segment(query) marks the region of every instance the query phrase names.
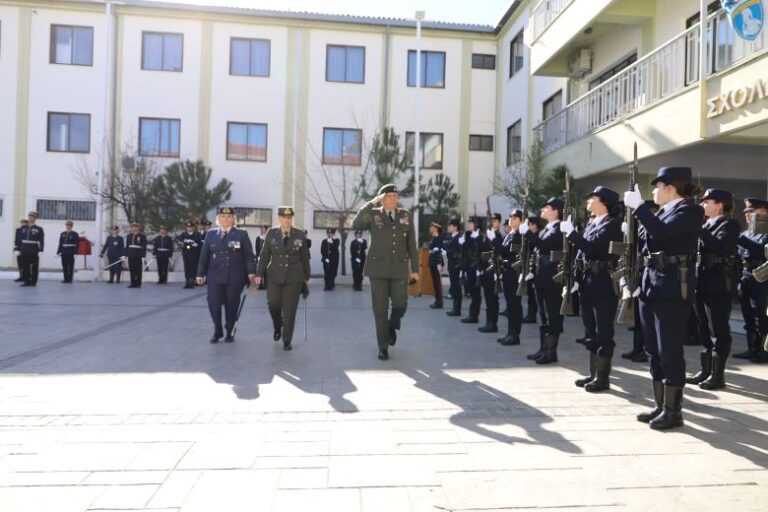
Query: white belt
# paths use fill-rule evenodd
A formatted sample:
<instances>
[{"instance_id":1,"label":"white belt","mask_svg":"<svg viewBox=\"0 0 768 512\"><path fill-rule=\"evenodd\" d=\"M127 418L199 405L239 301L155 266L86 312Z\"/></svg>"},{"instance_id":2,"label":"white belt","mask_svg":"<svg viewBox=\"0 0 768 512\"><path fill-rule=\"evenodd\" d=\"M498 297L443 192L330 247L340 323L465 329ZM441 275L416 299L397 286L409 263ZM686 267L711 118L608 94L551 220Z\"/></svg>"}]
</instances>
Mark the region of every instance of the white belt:
<instances>
[{"instance_id":1,"label":"white belt","mask_svg":"<svg viewBox=\"0 0 768 512\"><path fill-rule=\"evenodd\" d=\"M62 247L75 247L78 245L74 244L62 244Z\"/></svg>"},{"instance_id":2,"label":"white belt","mask_svg":"<svg viewBox=\"0 0 768 512\"><path fill-rule=\"evenodd\" d=\"M169 251L169 249L165 248L158 248L157 251Z\"/></svg>"},{"instance_id":3,"label":"white belt","mask_svg":"<svg viewBox=\"0 0 768 512\"><path fill-rule=\"evenodd\" d=\"M39 241L29 240L22 240L22 243L35 244L39 245Z\"/></svg>"},{"instance_id":4,"label":"white belt","mask_svg":"<svg viewBox=\"0 0 768 512\"><path fill-rule=\"evenodd\" d=\"M143 249L144 247L140 245L129 245L128 248L134 248Z\"/></svg>"}]
</instances>

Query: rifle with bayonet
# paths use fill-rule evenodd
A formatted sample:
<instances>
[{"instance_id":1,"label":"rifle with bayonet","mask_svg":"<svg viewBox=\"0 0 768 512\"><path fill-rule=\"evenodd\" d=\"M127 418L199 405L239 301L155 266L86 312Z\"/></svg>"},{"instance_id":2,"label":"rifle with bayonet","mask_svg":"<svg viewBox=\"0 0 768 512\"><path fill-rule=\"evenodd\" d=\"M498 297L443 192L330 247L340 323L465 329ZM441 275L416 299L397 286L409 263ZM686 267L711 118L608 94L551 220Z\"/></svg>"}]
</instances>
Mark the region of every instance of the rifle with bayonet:
<instances>
[{"instance_id":1,"label":"rifle with bayonet","mask_svg":"<svg viewBox=\"0 0 768 512\"><path fill-rule=\"evenodd\" d=\"M530 243L526 233L522 238L518 260L513 263L511 268L519 273L516 295L520 297L527 296L528 292L527 285L527 277L530 272L531 266L531 252ZM525 189L523 197L523 217L522 222L527 222L528 216L529 189L527 177L526 177Z\"/></svg>"},{"instance_id":2,"label":"rifle with bayonet","mask_svg":"<svg viewBox=\"0 0 768 512\"><path fill-rule=\"evenodd\" d=\"M501 260L501 256L494 245L493 240L490 240L491 250L487 251L481 253L481 261L486 266L485 271L494 273L494 292L498 295L501 291L501 287L503 267L503 263ZM492 214L489 197L486 198L487 208L488 225L487 230L492 230Z\"/></svg>"},{"instance_id":3,"label":"rifle with bayonet","mask_svg":"<svg viewBox=\"0 0 768 512\"><path fill-rule=\"evenodd\" d=\"M618 324L635 324L635 299L637 295L640 278L640 259L636 228L636 222L631 208L626 207L625 221L626 229L622 242L610 241L609 254L619 257L618 268L611 276L620 297L620 305L616 320ZM637 144L635 142L633 162L628 166L630 179L629 190L634 190L637 183L638 163Z\"/></svg>"},{"instance_id":4,"label":"rifle with bayonet","mask_svg":"<svg viewBox=\"0 0 768 512\"><path fill-rule=\"evenodd\" d=\"M550 257L551 261L559 262L559 271L553 278L554 283L563 285L562 299L560 310L560 314L564 316L573 315L574 309L572 291L574 287L574 276L572 256L573 251L572 246L567 240L567 236L563 232L563 246L562 251L552 251ZM565 173L565 203L563 211L563 218L566 219L573 216L572 207L570 203L570 182L567 170Z\"/></svg>"}]
</instances>

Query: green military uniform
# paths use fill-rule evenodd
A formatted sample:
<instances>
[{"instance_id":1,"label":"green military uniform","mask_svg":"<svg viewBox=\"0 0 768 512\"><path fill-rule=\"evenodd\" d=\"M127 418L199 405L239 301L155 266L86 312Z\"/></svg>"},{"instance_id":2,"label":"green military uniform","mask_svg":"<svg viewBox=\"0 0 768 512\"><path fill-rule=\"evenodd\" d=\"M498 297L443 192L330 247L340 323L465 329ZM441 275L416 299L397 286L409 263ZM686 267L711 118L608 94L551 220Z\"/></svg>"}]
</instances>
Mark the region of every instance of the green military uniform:
<instances>
[{"instance_id":1,"label":"green military uniform","mask_svg":"<svg viewBox=\"0 0 768 512\"><path fill-rule=\"evenodd\" d=\"M391 212L385 212L382 207L377 207L370 201L357 213L352 223L355 230L366 230L370 232L370 246L364 269L364 275L369 276L372 298L372 303L379 349L385 353L389 345L394 345L396 334L407 307L407 289L409 272L418 273L419 264L415 233L411 213L406 210L398 208ZM383 187L379 194L387 192L387 187ZM393 185L390 192L397 192ZM389 315L390 300L392 307Z\"/></svg>"},{"instance_id":2,"label":"green military uniform","mask_svg":"<svg viewBox=\"0 0 768 512\"><path fill-rule=\"evenodd\" d=\"M282 335L285 350L290 350L298 301L306 282L310 277L309 250L305 233L301 230L292 227L285 234L279 225L268 230L260 255L256 272L257 276L266 277L267 300L275 331L274 340L278 341ZM287 207L278 209L278 215L293 216L293 209Z\"/></svg>"}]
</instances>

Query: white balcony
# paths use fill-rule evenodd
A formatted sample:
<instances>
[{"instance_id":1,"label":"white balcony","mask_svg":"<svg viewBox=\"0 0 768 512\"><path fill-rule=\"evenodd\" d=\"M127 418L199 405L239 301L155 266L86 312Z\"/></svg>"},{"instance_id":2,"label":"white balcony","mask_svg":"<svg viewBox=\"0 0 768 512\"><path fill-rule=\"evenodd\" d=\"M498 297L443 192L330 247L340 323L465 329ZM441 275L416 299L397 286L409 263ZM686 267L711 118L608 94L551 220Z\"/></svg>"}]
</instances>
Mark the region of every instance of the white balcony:
<instances>
[{"instance_id":1,"label":"white balcony","mask_svg":"<svg viewBox=\"0 0 768 512\"><path fill-rule=\"evenodd\" d=\"M537 40L546 29L574 0L542 0L533 8L533 39Z\"/></svg>"}]
</instances>

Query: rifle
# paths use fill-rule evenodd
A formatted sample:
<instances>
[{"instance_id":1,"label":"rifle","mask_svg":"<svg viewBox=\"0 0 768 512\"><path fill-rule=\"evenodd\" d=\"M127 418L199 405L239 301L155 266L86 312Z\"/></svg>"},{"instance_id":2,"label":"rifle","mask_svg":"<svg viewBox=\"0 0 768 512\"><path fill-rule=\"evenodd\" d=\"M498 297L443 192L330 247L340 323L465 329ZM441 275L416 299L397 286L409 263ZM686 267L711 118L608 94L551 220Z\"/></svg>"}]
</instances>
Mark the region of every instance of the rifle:
<instances>
[{"instance_id":1,"label":"rifle","mask_svg":"<svg viewBox=\"0 0 768 512\"><path fill-rule=\"evenodd\" d=\"M632 214L632 208L626 207L625 221L627 226L622 242L610 242L609 253L619 257L618 269L611 276L619 294L621 302L617 315L616 322L622 324L635 324L635 298L638 292L640 277L638 246L636 235L636 222ZM628 166L630 176L629 191L634 190L637 182L638 164L637 143L634 143L634 161Z\"/></svg>"},{"instance_id":2,"label":"rifle","mask_svg":"<svg viewBox=\"0 0 768 512\"><path fill-rule=\"evenodd\" d=\"M493 272L495 277L494 286L494 292L498 295L501 291L502 273L503 271L501 258L496 248L491 240L491 251L488 251L481 253L481 259L487 266L485 270L487 272ZM487 207L488 225L487 229L491 230L492 214L490 204L489 195L486 199Z\"/></svg>"},{"instance_id":3,"label":"rifle","mask_svg":"<svg viewBox=\"0 0 768 512\"><path fill-rule=\"evenodd\" d=\"M526 276L530 273L531 253L529 239L525 234L522 238L521 246L519 254L519 259L512 264L512 269L519 272L518 285L516 295L519 297L527 296L527 285ZM526 176L525 189L523 197L523 217L522 222L527 222L528 214L529 188L527 174Z\"/></svg>"},{"instance_id":4,"label":"rifle","mask_svg":"<svg viewBox=\"0 0 768 512\"><path fill-rule=\"evenodd\" d=\"M562 251L552 251L550 256L551 260L559 262L559 272L553 277L553 281L558 284L563 284L562 298L563 297L560 309L560 314L564 316L572 315L574 311L573 299L571 291L574 286L574 274L572 264L572 246L568 241L566 236L563 232L563 246ZM565 203L562 217L566 219L573 215L572 208L570 204L570 182L567 170L565 176Z\"/></svg>"}]
</instances>

